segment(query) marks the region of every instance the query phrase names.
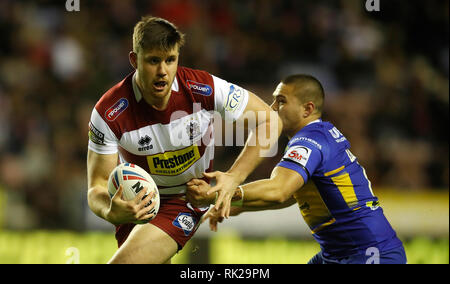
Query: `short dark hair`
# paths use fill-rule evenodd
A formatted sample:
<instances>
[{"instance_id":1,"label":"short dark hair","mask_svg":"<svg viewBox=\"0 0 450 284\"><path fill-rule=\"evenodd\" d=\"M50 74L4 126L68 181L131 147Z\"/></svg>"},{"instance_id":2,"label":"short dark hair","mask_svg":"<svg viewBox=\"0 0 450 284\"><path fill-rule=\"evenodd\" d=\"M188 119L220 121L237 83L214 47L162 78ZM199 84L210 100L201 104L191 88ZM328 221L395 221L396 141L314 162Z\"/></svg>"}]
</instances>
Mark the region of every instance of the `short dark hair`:
<instances>
[{"instance_id":1,"label":"short dark hair","mask_svg":"<svg viewBox=\"0 0 450 284\"><path fill-rule=\"evenodd\" d=\"M293 75L290 75L284 78L281 82L286 85L294 85L294 95L303 103L310 101L314 102L316 109L319 113L322 113L324 102L324 96L325 96L323 87L319 80L312 76L307 74L297 74Z\"/></svg>"},{"instance_id":2,"label":"short dark hair","mask_svg":"<svg viewBox=\"0 0 450 284\"><path fill-rule=\"evenodd\" d=\"M148 49L155 49L155 48L167 51L173 48L178 44L178 48L181 48L184 44L184 34L182 34L174 24L164 19L150 16L144 17L135 25L133 35L133 51L137 53L139 50Z\"/></svg>"}]
</instances>

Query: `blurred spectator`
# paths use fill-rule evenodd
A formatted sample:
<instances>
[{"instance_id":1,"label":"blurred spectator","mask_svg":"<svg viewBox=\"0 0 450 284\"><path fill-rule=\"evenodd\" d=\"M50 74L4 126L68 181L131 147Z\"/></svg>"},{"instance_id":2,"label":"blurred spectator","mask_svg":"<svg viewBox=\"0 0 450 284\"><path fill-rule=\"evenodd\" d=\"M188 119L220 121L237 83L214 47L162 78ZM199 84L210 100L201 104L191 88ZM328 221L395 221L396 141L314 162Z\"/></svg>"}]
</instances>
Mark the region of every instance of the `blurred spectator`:
<instances>
[{"instance_id":1,"label":"blurred spectator","mask_svg":"<svg viewBox=\"0 0 450 284\"><path fill-rule=\"evenodd\" d=\"M118 0L81 1L81 11L68 13L61 1L27 1L1 0L0 7L0 190L8 191L8 211L15 216L6 224L10 227L69 228L82 230L85 217L87 124L93 104L112 84L133 70L128 62L133 26L142 16L149 14L166 18L176 23L186 33L187 43L181 53L181 64L205 70L252 90L270 104L272 92L279 79L288 73L299 72L311 73L323 81L328 98L324 116L333 121L353 143L352 149L366 169L374 187L391 187L400 190L449 189L448 141L449 67L448 1L425 1L414 3L395 0L383 1L380 12L368 13L362 0L325 1L288 0L278 1L238 1L168 0L164 1ZM218 147L215 163L217 169L227 168L239 152L237 148ZM249 179L266 178L283 151L286 141L281 139L277 156L261 166Z\"/></svg>"}]
</instances>

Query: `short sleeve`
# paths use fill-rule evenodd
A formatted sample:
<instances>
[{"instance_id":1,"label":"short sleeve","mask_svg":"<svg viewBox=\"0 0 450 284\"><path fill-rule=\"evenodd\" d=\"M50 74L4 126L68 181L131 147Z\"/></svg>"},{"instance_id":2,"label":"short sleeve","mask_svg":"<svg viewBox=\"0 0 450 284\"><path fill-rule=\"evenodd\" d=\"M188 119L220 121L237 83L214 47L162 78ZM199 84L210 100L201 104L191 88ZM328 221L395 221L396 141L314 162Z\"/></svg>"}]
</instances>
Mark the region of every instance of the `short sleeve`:
<instances>
[{"instance_id":1,"label":"short sleeve","mask_svg":"<svg viewBox=\"0 0 450 284\"><path fill-rule=\"evenodd\" d=\"M236 121L243 113L247 105L249 97L249 92L243 88L235 84L230 83L224 80L212 75L214 83L215 101L215 110L219 112L224 120L229 121Z\"/></svg>"},{"instance_id":2,"label":"short sleeve","mask_svg":"<svg viewBox=\"0 0 450 284\"><path fill-rule=\"evenodd\" d=\"M114 154L118 152L118 143L117 139L112 131L106 122L102 118L99 114L95 107L92 112L91 117L89 124L89 136L88 149L93 151L99 154Z\"/></svg>"},{"instance_id":3,"label":"short sleeve","mask_svg":"<svg viewBox=\"0 0 450 284\"><path fill-rule=\"evenodd\" d=\"M295 171L299 173L303 178L305 183L308 181L319 166L322 160L322 155L321 151L317 148L306 143L304 144L296 144L290 146L287 150L281 160L277 166L284 167Z\"/></svg>"}]
</instances>

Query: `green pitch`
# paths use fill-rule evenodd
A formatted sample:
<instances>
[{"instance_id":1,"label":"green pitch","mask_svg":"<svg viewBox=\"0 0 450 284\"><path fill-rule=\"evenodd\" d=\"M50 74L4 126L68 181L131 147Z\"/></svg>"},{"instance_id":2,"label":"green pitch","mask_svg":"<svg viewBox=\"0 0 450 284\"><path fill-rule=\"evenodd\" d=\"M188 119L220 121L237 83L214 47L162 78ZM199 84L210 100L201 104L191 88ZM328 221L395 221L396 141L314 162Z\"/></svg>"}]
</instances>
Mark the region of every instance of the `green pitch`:
<instances>
[{"instance_id":1,"label":"green pitch","mask_svg":"<svg viewBox=\"0 0 450 284\"><path fill-rule=\"evenodd\" d=\"M212 264L303 264L308 262L320 249L319 245L313 240L290 240L280 237L268 238L264 240L244 240L233 234L227 235L219 235L211 240L210 258ZM424 237L417 237L410 240L403 240L404 242L407 259L409 264L449 264L449 242L448 238L435 240Z\"/></svg>"},{"instance_id":2,"label":"green pitch","mask_svg":"<svg viewBox=\"0 0 450 284\"><path fill-rule=\"evenodd\" d=\"M83 264L106 263L116 250L116 242L112 233L79 233L59 231L40 231L20 232L0 231L0 263L33 264L52 264L79 263ZM173 263L180 264L189 263L190 254L200 249L209 249L210 263L231 264L262 264L279 263L283 264L296 263L306 263L319 249L318 244L311 240L290 240L280 237L273 237L261 240L245 240L234 234L217 234L210 239L208 248L194 248L191 242L178 254L173 258ZM436 240L425 238L415 238L404 242L409 264L420 263L449 264L449 243L448 238Z\"/></svg>"}]
</instances>

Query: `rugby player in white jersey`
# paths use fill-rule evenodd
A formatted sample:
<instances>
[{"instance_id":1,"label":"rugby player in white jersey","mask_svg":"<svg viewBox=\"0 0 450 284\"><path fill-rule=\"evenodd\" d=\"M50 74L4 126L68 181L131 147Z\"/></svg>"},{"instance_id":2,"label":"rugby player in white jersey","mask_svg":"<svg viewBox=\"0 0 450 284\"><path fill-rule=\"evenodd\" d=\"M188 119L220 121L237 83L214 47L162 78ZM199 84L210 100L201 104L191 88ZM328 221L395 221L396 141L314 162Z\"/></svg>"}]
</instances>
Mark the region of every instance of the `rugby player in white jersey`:
<instances>
[{"instance_id":1,"label":"rugby player in white jersey","mask_svg":"<svg viewBox=\"0 0 450 284\"><path fill-rule=\"evenodd\" d=\"M136 69L104 94L97 103L91 114L87 162L88 184L88 205L95 214L116 226L116 237L119 248L108 263L168 263L193 235L201 217L208 208L194 207L185 200L186 183L195 178L205 180L216 179L216 185L210 190L210 194L217 194L216 208L221 210L223 216L229 216L230 201L236 187L241 184L263 159L261 155L263 149L259 133L264 130L269 143L265 140L266 149L276 144L282 128L281 121L268 105L252 93L234 84L229 83L204 71L178 66L179 52L184 43L184 35L171 23L161 18L145 17L135 25L133 36L133 51L129 53L130 64ZM145 189L132 201L124 201L121 187L113 197L108 195L107 182L110 173L119 162L128 162L136 164L148 171L158 186L161 197L161 205L157 216L148 223L135 226L134 222L148 219L153 216L148 213L152 206L145 207L152 196L143 197ZM206 143L203 138L213 136L213 112L219 113L229 124L244 119L244 125L255 125L242 151L230 169L226 172L212 171L215 145ZM173 138L184 131L189 141L180 143ZM248 145L251 139L255 141L255 145Z\"/></svg>"}]
</instances>

